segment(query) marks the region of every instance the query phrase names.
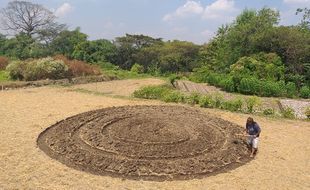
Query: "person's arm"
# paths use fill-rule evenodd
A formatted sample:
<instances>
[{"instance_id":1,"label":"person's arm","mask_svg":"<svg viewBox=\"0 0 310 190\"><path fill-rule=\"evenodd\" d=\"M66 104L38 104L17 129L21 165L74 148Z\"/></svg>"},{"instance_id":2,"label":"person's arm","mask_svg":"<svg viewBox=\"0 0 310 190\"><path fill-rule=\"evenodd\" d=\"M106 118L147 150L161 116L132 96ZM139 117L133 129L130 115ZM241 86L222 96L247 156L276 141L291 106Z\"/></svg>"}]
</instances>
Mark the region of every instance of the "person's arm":
<instances>
[{"instance_id":1,"label":"person's arm","mask_svg":"<svg viewBox=\"0 0 310 190\"><path fill-rule=\"evenodd\" d=\"M247 123L244 131L245 135L248 135L249 133L248 129L248 125Z\"/></svg>"},{"instance_id":2,"label":"person's arm","mask_svg":"<svg viewBox=\"0 0 310 190\"><path fill-rule=\"evenodd\" d=\"M259 137L261 131L260 127L256 122L255 126L256 124L255 128L256 126L257 131L256 135L254 136Z\"/></svg>"}]
</instances>

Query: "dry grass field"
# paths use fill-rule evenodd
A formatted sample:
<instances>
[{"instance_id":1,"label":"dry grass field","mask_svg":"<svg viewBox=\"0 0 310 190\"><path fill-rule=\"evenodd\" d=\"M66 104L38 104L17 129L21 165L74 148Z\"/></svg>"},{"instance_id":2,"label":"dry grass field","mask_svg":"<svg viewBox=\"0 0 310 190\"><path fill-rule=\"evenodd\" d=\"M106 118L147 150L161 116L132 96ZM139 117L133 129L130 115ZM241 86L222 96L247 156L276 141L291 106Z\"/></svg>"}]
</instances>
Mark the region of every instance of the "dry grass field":
<instances>
[{"instance_id":1,"label":"dry grass field","mask_svg":"<svg viewBox=\"0 0 310 190\"><path fill-rule=\"evenodd\" d=\"M158 189L176 190L183 189L187 190L192 189L202 190L209 189L278 189L310 189L310 123L296 120L277 119L253 116L261 126L262 130L259 152L255 159L242 166L230 171L201 179L158 182L129 180L95 175L70 168L51 158L38 148L36 143L38 135L49 126L63 119L83 112L106 107L130 105L156 105L164 103L156 101L137 100L129 98L121 98L75 91L74 88L84 88L88 90L99 89L104 94L122 96L129 96L135 88L154 83L154 79L143 79L145 80L115 81L102 83L83 85L75 87L47 87L0 91L0 189L101 189L132 190L141 189L153 190ZM243 126L248 115L228 112L212 109L202 109L204 111L239 125ZM156 80L156 84L162 82Z\"/></svg>"}]
</instances>

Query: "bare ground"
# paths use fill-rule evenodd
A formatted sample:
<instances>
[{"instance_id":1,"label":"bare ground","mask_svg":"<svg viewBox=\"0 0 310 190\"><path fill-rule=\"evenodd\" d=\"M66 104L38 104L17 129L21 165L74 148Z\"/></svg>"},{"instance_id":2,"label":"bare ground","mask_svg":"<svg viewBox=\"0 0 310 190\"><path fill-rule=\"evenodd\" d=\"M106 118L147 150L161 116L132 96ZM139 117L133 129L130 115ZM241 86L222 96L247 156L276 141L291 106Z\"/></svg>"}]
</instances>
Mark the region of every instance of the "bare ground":
<instances>
[{"instance_id":1,"label":"bare ground","mask_svg":"<svg viewBox=\"0 0 310 190\"><path fill-rule=\"evenodd\" d=\"M36 142L38 135L49 126L63 119L83 112L106 107L130 105L157 105L162 103L154 101L147 101L127 99L120 99L72 91L68 88L42 87L43 88L24 89L5 91L0 91L0 175L0 189L168 189L269 189L310 189L310 143L310 123L296 120L275 119L253 116L262 127L262 131L259 154L254 160L232 171L204 178L184 181L172 181L158 182L127 180L90 174L70 168L51 158L37 147ZM249 115L226 112L219 110L202 109L204 111L243 126L245 121ZM125 91L128 85L128 81L112 81L110 85L116 84ZM119 92L126 94L128 92Z\"/></svg>"}]
</instances>

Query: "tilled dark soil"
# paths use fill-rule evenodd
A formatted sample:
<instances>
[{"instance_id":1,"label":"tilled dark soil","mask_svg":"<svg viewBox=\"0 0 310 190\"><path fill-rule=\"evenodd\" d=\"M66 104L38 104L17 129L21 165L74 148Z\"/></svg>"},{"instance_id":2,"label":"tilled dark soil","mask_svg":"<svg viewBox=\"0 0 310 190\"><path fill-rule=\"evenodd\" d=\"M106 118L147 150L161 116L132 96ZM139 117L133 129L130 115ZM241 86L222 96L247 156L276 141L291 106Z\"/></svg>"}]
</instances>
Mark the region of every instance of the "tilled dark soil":
<instances>
[{"instance_id":1,"label":"tilled dark soil","mask_svg":"<svg viewBox=\"0 0 310 190\"><path fill-rule=\"evenodd\" d=\"M202 112L196 109L177 106L126 106L101 109L80 114L63 120L48 128L38 136L38 146L49 156L73 168L101 175L107 175L132 179L155 180L159 181L164 180L191 179L228 171L249 161L249 153L240 135L243 129L235 124Z\"/></svg>"}]
</instances>

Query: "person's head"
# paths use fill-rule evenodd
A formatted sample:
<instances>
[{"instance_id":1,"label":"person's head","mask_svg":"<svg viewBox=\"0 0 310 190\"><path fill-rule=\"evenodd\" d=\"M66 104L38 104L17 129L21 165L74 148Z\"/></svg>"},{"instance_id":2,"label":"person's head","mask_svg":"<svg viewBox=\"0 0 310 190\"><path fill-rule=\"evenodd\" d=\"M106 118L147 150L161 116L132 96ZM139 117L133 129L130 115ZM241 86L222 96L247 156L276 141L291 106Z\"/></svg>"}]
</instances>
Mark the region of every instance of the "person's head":
<instances>
[{"instance_id":1,"label":"person's head","mask_svg":"<svg viewBox=\"0 0 310 190\"><path fill-rule=\"evenodd\" d=\"M247 122L247 124L253 124L254 123L254 119L252 117L248 117Z\"/></svg>"}]
</instances>

